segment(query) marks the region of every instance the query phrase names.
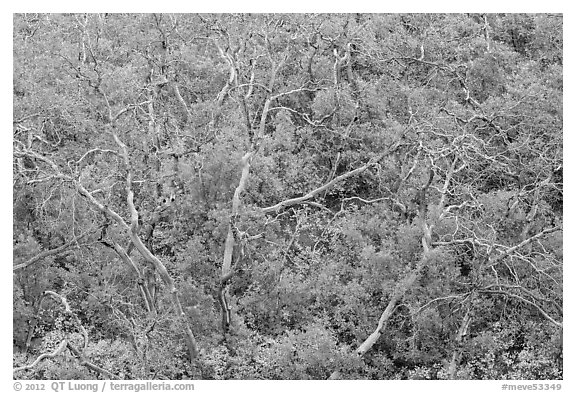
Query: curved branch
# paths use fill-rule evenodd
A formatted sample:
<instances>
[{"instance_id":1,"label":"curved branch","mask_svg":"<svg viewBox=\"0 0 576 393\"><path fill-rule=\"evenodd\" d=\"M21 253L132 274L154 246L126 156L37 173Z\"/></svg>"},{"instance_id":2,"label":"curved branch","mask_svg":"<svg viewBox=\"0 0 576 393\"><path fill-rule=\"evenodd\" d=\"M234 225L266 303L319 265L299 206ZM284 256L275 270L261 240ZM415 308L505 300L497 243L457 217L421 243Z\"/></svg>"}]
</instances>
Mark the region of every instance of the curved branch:
<instances>
[{"instance_id":1,"label":"curved branch","mask_svg":"<svg viewBox=\"0 0 576 393\"><path fill-rule=\"evenodd\" d=\"M562 229L560 226L545 229L529 238L521 242L516 245L509 248L504 251L499 255L491 260L491 264L488 266L492 266L497 263L504 258L520 248L536 240L549 233L552 233Z\"/></svg>"},{"instance_id":2,"label":"curved branch","mask_svg":"<svg viewBox=\"0 0 576 393\"><path fill-rule=\"evenodd\" d=\"M127 147L119 138L115 132L112 132L112 135L115 141L121 150L121 155L123 158L126 168L127 172L126 177L126 181L127 201L131 216L130 222L131 222L130 228L131 232L137 233L138 227L138 212L135 207L134 202L134 193L132 189L132 171L131 171Z\"/></svg>"},{"instance_id":3,"label":"curved branch","mask_svg":"<svg viewBox=\"0 0 576 393\"><path fill-rule=\"evenodd\" d=\"M77 315L73 312L66 298L58 293L52 291L46 290L44 292L44 296L49 295L62 303L65 308L65 312L73 316L79 328L82 332L84 341L83 350L86 350L88 343L89 337L88 339L88 334ZM41 304L42 298L40 302Z\"/></svg>"},{"instance_id":4,"label":"curved branch","mask_svg":"<svg viewBox=\"0 0 576 393\"><path fill-rule=\"evenodd\" d=\"M354 353L362 358L376 343L385 330L388 321L393 314L398 304L407 292L419 278L422 272L427 265L432 245L431 237L434 224L427 224L426 213L424 207L426 204L426 192L432 182L434 176L434 172L431 168L429 177L426 184L420 189L420 210L423 234L421 240L423 250L421 258L417 262L415 267L399 280L392 293L386 308L381 314L376 328L358 347ZM452 175L452 170L447 174L443 190L445 194ZM341 375L339 370L335 370L328 379L339 379ZM444 200L441 198L437 206L439 211L443 206ZM451 164L453 169L455 161Z\"/></svg>"},{"instance_id":5,"label":"curved branch","mask_svg":"<svg viewBox=\"0 0 576 393\"><path fill-rule=\"evenodd\" d=\"M175 95L177 98L179 102L184 109L186 113L186 123L190 122L192 118L192 114L189 109L186 103L181 94L178 86L176 82L172 82L171 84Z\"/></svg>"},{"instance_id":6,"label":"curved branch","mask_svg":"<svg viewBox=\"0 0 576 393\"><path fill-rule=\"evenodd\" d=\"M13 266L13 272L30 266L47 257L57 255L61 253L74 244L79 240L88 235L96 231L101 228L96 228L85 232L80 235L75 237L71 240L63 245L57 248L49 250L44 251L31 258L25 262L18 264Z\"/></svg>"},{"instance_id":7,"label":"curved branch","mask_svg":"<svg viewBox=\"0 0 576 393\"><path fill-rule=\"evenodd\" d=\"M108 371L88 361L84 353L86 350L88 342L88 334L78 317L72 310L69 303L65 297L53 291L46 290L43 294L43 297L40 301L40 303L45 296L51 296L61 303L64 307L66 313L72 315L74 318L83 335L84 342L82 350L80 350L73 345L69 340L64 339L53 352L45 353L41 354L32 364L14 368L13 372L21 371L33 368L45 358L53 358L60 354L67 348L79 359L80 364L100 374L102 374L112 379L121 379L109 371Z\"/></svg>"},{"instance_id":8,"label":"curved branch","mask_svg":"<svg viewBox=\"0 0 576 393\"><path fill-rule=\"evenodd\" d=\"M539 306L535 303L521 296L507 292L503 291L484 290L480 290L481 293L487 293L498 294L515 298L532 306L536 308L542 315L551 322L558 327L562 328L564 323L559 322L554 319L548 314Z\"/></svg>"},{"instance_id":9,"label":"curved branch","mask_svg":"<svg viewBox=\"0 0 576 393\"><path fill-rule=\"evenodd\" d=\"M304 203L313 198L320 193L327 190L336 184L350 177L360 174L382 159L386 155L394 149L394 147L389 149L386 153L381 154L372 159L362 166L339 176L333 179L327 183L307 193L306 195L282 201L272 206L260 209L264 213L268 213L277 212L286 207L299 204Z\"/></svg>"},{"instance_id":10,"label":"curved branch","mask_svg":"<svg viewBox=\"0 0 576 393\"><path fill-rule=\"evenodd\" d=\"M140 289L147 311L153 315L156 315L156 311L152 295L151 295L148 287L145 283L144 277L140 269L136 263L120 245L116 242L110 242L116 252L124 262L132 266L136 272L138 277L138 285Z\"/></svg>"},{"instance_id":11,"label":"curved branch","mask_svg":"<svg viewBox=\"0 0 576 393\"><path fill-rule=\"evenodd\" d=\"M168 288L171 294L173 307L174 307L177 317L181 322L185 332L187 347L192 361L198 354L197 343L186 315L183 310L175 283L165 266L144 244L138 234L138 225L139 217L138 212L134 204L134 193L131 186L132 180L132 175L127 147L113 131L112 133L115 141L121 149L121 154L127 169L126 180L127 203L131 218L129 226L120 218L124 226L128 231L131 241L139 252L147 261L153 265ZM105 212L112 211L108 208Z\"/></svg>"},{"instance_id":12,"label":"curved branch","mask_svg":"<svg viewBox=\"0 0 576 393\"><path fill-rule=\"evenodd\" d=\"M107 370L102 368L87 360L82 351L80 351L70 343L67 343L67 346L71 353L78 358L80 364L98 373L106 376L111 379L121 379L121 378Z\"/></svg>"},{"instance_id":13,"label":"curved branch","mask_svg":"<svg viewBox=\"0 0 576 393\"><path fill-rule=\"evenodd\" d=\"M239 208L241 203L241 196L244 191L246 182L249 176L250 172L251 161L254 155L258 152L261 141L265 133L265 128L270 108L270 104L272 100L284 95L291 94L294 90L272 96L267 96L264 103L260 119L260 123L256 135L253 134L248 112L245 101L245 97L243 97L243 107L245 112L251 145L250 149L242 158L242 173L238 185L235 190L232 203L232 210L230 215L227 236L225 242L224 253L221 276L217 294L221 306L222 316L222 327L225 335L231 322L231 311L226 298L227 282L231 279L234 274L232 267L232 258L234 247L236 243L235 232L235 220L239 212ZM277 73L285 63L286 58L276 64L270 55L270 60L272 64L272 68L267 91L271 92L274 86ZM233 69L233 60L230 56L230 64ZM223 53L219 47L221 54Z\"/></svg>"},{"instance_id":14,"label":"curved branch","mask_svg":"<svg viewBox=\"0 0 576 393\"><path fill-rule=\"evenodd\" d=\"M124 229L128 231L130 230L130 228L123 218L116 212L111 209L107 206L101 203L89 192L86 189L79 181L75 181L76 188L80 195L84 196L86 199L107 216L111 218L115 221Z\"/></svg>"},{"instance_id":15,"label":"curved branch","mask_svg":"<svg viewBox=\"0 0 576 393\"><path fill-rule=\"evenodd\" d=\"M67 341L65 338L58 346L54 351L40 354L35 361L28 365L13 368L13 373L20 371L28 370L33 368L45 358L53 358L57 356L63 352L67 345Z\"/></svg>"},{"instance_id":16,"label":"curved branch","mask_svg":"<svg viewBox=\"0 0 576 393\"><path fill-rule=\"evenodd\" d=\"M230 218L228 234L225 245L225 251L222 269L222 276L226 276L230 270L231 266L232 253L234 244L234 238L233 229L235 217L238 215L241 202L241 196L244 191L246 182L249 175L250 166L250 162L254 152L248 152L243 156L242 161L243 167L241 177L238 185L235 190L232 203L232 210Z\"/></svg>"},{"instance_id":17,"label":"curved branch","mask_svg":"<svg viewBox=\"0 0 576 393\"><path fill-rule=\"evenodd\" d=\"M109 153L115 155L119 154L114 150L104 149L97 148L93 148L95 149L92 149L83 154L81 158L76 161L77 166L78 165L89 155L93 153Z\"/></svg>"}]
</instances>

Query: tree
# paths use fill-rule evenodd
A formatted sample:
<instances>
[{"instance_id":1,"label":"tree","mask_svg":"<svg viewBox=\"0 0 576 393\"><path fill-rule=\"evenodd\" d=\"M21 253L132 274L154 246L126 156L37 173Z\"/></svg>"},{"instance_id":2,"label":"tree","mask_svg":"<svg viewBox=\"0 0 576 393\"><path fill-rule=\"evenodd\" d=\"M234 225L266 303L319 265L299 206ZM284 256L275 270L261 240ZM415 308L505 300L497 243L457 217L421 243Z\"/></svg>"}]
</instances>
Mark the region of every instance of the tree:
<instances>
[{"instance_id":1,"label":"tree","mask_svg":"<svg viewBox=\"0 0 576 393\"><path fill-rule=\"evenodd\" d=\"M26 377L117 378L562 378L562 284L562 18L556 15L464 14L331 15L212 15L28 14L14 16L14 315L15 371ZM65 305L67 315L90 336L81 349L71 343L57 306L43 300L48 293ZM85 367L64 368L58 359L76 356Z\"/></svg>"}]
</instances>

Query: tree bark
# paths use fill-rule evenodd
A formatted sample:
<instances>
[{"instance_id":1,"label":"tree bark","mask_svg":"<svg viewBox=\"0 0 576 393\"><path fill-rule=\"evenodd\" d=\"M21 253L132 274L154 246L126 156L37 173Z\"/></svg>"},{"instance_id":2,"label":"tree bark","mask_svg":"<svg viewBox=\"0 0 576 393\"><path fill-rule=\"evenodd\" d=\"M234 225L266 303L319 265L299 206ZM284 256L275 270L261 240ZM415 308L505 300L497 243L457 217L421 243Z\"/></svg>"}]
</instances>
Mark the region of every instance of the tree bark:
<instances>
[{"instance_id":1,"label":"tree bark","mask_svg":"<svg viewBox=\"0 0 576 393\"><path fill-rule=\"evenodd\" d=\"M115 141L120 148L120 154L123 158L127 170L126 181L127 203L130 214L130 225L117 213L97 200L77 180L75 183L79 193L83 196L97 208L109 217L118 223L121 227L127 231L133 244L142 256L155 267L171 294L172 303L179 321L182 325L185 333L187 346L191 360L195 359L198 353L197 344L186 315L183 310L176 287L165 266L143 243L138 234L138 222L139 216L134 204L134 194L132 190L132 176L127 148L113 130L111 133Z\"/></svg>"},{"instance_id":2,"label":"tree bark","mask_svg":"<svg viewBox=\"0 0 576 393\"><path fill-rule=\"evenodd\" d=\"M95 232L99 227L85 232L82 234L73 238L73 239L61 246L54 249L44 251L31 258L25 262L18 264L13 266L13 272L30 266L50 256L54 256L59 254L63 252L71 246L77 243L79 240L88 235Z\"/></svg>"},{"instance_id":3,"label":"tree bark","mask_svg":"<svg viewBox=\"0 0 576 393\"><path fill-rule=\"evenodd\" d=\"M419 277L427 263L432 247L431 235L434 225L427 222L427 200L426 193L431 184L434 177L434 171L430 168L430 174L426 184L419 190L420 196L419 207L419 211L423 235L421 241L423 250L421 258L416 265L396 286L389 301L387 306L380 316L378 324L376 328L368 338L361 343L355 352L359 357L363 357L376 343L385 330L387 322L393 314L398 303L403 297L408 290L412 287ZM448 169L437 207L438 212L442 211L444 207L446 193L453 174L456 161L455 158ZM341 374L339 370L335 370L328 379L337 379L341 378Z\"/></svg>"},{"instance_id":4,"label":"tree bark","mask_svg":"<svg viewBox=\"0 0 576 393\"><path fill-rule=\"evenodd\" d=\"M472 318L470 309L469 307L462 321L459 329L457 334L455 338L455 347L449 367L448 373L451 380L456 379L457 367L461 357L462 353L462 345L464 338L467 334L470 323Z\"/></svg>"},{"instance_id":5,"label":"tree bark","mask_svg":"<svg viewBox=\"0 0 576 393\"><path fill-rule=\"evenodd\" d=\"M40 354L35 361L34 360L31 364L13 368L13 373L30 369L34 368L38 364L45 358L53 358L57 356L63 352L67 345L67 340L63 340L54 351Z\"/></svg>"},{"instance_id":6,"label":"tree bark","mask_svg":"<svg viewBox=\"0 0 576 393\"><path fill-rule=\"evenodd\" d=\"M269 112L271 101L283 95L291 93L291 91L273 96L267 96L264 103L260 119L260 123L256 135L253 135L249 119L249 115L246 111L247 124L251 145L250 149L242 158L242 172L238 185L235 190L232 202L232 209L229 219L228 229L224 247L224 253L220 281L217 294L222 314L222 327L223 333L225 336L231 323L231 309L228 303L226 292L227 290L227 284L234 274L232 263L232 259L234 248L237 242L236 235L237 231L235 223L241 203L241 196L245 189L246 183L250 174L251 161L259 149L260 141L264 135L266 122ZM271 64L271 73L268 85L268 91L271 92L275 82L276 74L283 65L285 60L276 65L270 56ZM236 74L236 65L231 55L225 57L221 48L217 46L222 56L228 59L231 70L231 81L233 81ZM247 110L245 100L249 97L250 89L248 93L242 97L243 106Z\"/></svg>"},{"instance_id":7,"label":"tree bark","mask_svg":"<svg viewBox=\"0 0 576 393\"><path fill-rule=\"evenodd\" d=\"M127 147L113 131L112 135L115 141L121 150L121 154L127 168L126 182L127 202L130 213L130 227L124 221L124 226L128 228L128 232L131 240L135 247L146 260L154 266L167 287L171 295L173 305L178 319L181 323L185 332L187 346L191 360L195 359L198 354L197 344L186 315L183 310L179 297L177 289L172 278L164 265L144 244L138 235L138 226L139 216L134 204L134 194L132 190L132 176Z\"/></svg>"},{"instance_id":8,"label":"tree bark","mask_svg":"<svg viewBox=\"0 0 576 393\"><path fill-rule=\"evenodd\" d=\"M112 242L112 246L116 252L124 262L132 266L136 272L138 277L138 286L142 295L147 310L152 316L156 316L157 311L156 311L152 295L151 294L147 285L147 283L140 269L134 261L120 245L116 242Z\"/></svg>"},{"instance_id":9,"label":"tree bark","mask_svg":"<svg viewBox=\"0 0 576 393\"><path fill-rule=\"evenodd\" d=\"M397 143L390 147L387 151L371 159L364 165L353 170L345 173L335 178L323 185L309 192L304 196L288 199L277 203L277 204L260 209L264 213L269 213L278 212L287 207L299 204L304 203L313 198L317 195L329 189L338 183L348 178L359 174L363 172L380 161L391 152L395 150L398 145Z\"/></svg>"},{"instance_id":10,"label":"tree bark","mask_svg":"<svg viewBox=\"0 0 576 393\"><path fill-rule=\"evenodd\" d=\"M121 379L109 371L108 371L90 362L86 357L84 352L86 351L88 344L88 334L77 315L74 313L65 297L55 292L47 290L43 294L39 302L39 307L42 301L46 296L50 296L57 300L64 306L66 314L72 315L83 335L83 344L82 349L78 349L67 339L62 340L58 346L54 351L43 353L37 357L35 361L28 365L17 367L13 369L13 373L20 371L31 369L40 363L44 358L53 358L62 353L67 348L71 351L73 355L79 359L81 365L85 366L90 369L111 379Z\"/></svg>"}]
</instances>

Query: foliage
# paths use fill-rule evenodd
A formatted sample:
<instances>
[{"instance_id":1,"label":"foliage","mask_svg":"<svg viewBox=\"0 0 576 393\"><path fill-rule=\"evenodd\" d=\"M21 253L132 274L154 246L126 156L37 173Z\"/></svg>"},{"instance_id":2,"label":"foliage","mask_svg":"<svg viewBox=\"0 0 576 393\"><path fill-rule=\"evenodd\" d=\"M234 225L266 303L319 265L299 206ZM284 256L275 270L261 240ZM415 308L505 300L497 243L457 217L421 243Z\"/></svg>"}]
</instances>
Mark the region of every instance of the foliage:
<instances>
[{"instance_id":1,"label":"foliage","mask_svg":"<svg viewBox=\"0 0 576 393\"><path fill-rule=\"evenodd\" d=\"M14 375L31 379L86 379L107 377L97 366L122 379L324 379L337 376L354 379L562 379L563 73L562 16L545 14L319 14L315 15L15 14L14 19L13 153L14 366L30 365L40 354L52 352L64 339L82 349L84 327L89 338L81 358L68 349ZM223 281L225 245L232 245L232 276ZM383 320L382 333L364 354L357 352ZM222 298L226 299L232 318L228 329L222 323ZM70 311L44 293L53 290L68 301ZM192 359L187 325L197 341L199 353ZM165 269L166 275L142 249L146 247Z\"/></svg>"}]
</instances>

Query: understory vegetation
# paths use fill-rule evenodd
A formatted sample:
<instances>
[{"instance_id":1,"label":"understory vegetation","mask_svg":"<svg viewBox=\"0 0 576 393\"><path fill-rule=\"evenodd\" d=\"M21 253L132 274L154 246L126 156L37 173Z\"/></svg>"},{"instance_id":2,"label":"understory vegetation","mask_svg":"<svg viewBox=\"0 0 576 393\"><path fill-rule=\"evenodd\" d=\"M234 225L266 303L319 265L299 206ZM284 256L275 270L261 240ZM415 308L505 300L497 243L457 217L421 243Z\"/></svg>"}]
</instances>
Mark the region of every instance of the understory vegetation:
<instances>
[{"instance_id":1,"label":"understory vegetation","mask_svg":"<svg viewBox=\"0 0 576 393\"><path fill-rule=\"evenodd\" d=\"M563 23L561 15L491 14L178 14L16 14L13 32L13 355L15 379L562 379L563 144Z\"/></svg>"}]
</instances>

